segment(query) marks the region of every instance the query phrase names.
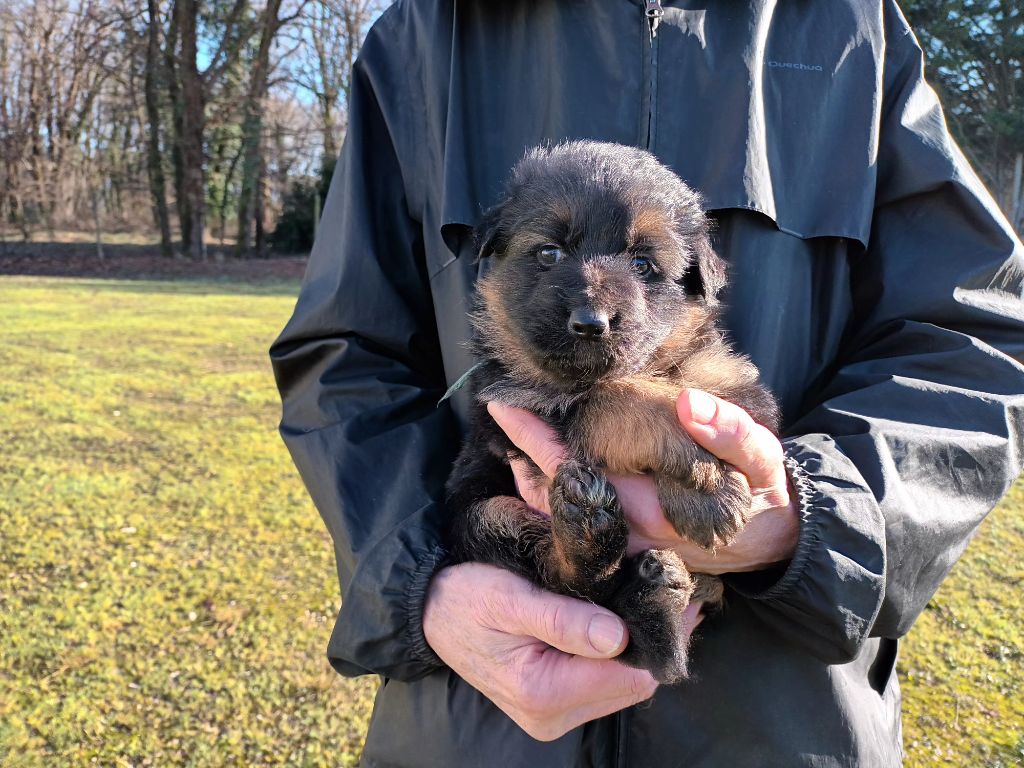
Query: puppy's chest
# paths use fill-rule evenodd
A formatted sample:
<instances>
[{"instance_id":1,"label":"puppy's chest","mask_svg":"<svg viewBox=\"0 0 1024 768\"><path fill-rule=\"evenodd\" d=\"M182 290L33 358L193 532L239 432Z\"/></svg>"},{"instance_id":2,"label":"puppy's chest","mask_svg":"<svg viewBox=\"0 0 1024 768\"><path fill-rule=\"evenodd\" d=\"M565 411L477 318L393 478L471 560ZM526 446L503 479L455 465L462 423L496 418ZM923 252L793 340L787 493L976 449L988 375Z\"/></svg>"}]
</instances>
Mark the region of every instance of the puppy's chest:
<instances>
[{"instance_id":1,"label":"puppy's chest","mask_svg":"<svg viewBox=\"0 0 1024 768\"><path fill-rule=\"evenodd\" d=\"M622 379L597 386L562 419L558 426L571 452L613 472L626 473L658 471L663 463L663 458L679 441L688 439L681 427L675 412L675 403L682 387L669 380Z\"/></svg>"}]
</instances>

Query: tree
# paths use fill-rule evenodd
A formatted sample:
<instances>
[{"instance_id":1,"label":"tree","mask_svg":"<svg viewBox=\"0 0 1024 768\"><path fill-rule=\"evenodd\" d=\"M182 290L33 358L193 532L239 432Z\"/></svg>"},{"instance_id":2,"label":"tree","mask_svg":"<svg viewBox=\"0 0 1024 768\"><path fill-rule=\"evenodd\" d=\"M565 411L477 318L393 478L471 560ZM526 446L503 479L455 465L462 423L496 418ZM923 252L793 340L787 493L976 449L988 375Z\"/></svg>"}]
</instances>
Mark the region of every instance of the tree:
<instances>
[{"instance_id":1,"label":"tree","mask_svg":"<svg viewBox=\"0 0 1024 768\"><path fill-rule=\"evenodd\" d=\"M177 199L184 251L190 258L201 260L206 258L205 235L206 184L204 143L207 105L225 75L237 61L243 44L250 32L246 17L248 0L236 0L228 7L211 1L207 7L199 0L174 0L168 57L175 144L174 156ZM213 51L208 67L201 69L199 59L199 34L201 21L205 34L204 41ZM206 11L201 20L200 10Z\"/></svg>"},{"instance_id":2,"label":"tree","mask_svg":"<svg viewBox=\"0 0 1024 768\"><path fill-rule=\"evenodd\" d=\"M156 230L164 253L172 254L176 239L189 257L204 258L206 221L216 222L222 243L228 226L237 226L240 253L262 248L264 234L283 207L293 180L315 176L324 155L332 163L341 141L343 107L352 61L379 0L6 0L0 3L0 236L12 225L27 240L43 229L54 239L63 230ZM295 72L306 72L313 95L297 82Z\"/></svg>"},{"instance_id":3,"label":"tree","mask_svg":"<svg viewBox=\"0 0 1024 768\"><path fill-rule=\"evenodd\" d=\"M255 248L258 253L264 248L263 179L265 170L263 138L263 117L271 70L271 52L275 44L279 30L286 24L298 17L305 3L301 4L295 12L287 16L280 17L282 0L268 0L258 19L259 40L250 67L249 85L243 110L242 129L242 176L238 207L238 222L237 251L241 254L247 253L252 246L253 227L255 226Z\"/></svg>"},{"instance_id":4,"label":"tree","mask_svg":"<svg viewBox=\"0 0 1024 768\"><path fill-rule=\"evenodd\" d=\"M1018 230L1024 225L1024 213L1021 209L1021 165L1024 160L1024 8L1018 0L905 0L903 6L916 30L929 61L931 78L936 85L952 131Z\"/></svg>"},{"instance_id":5,"label":"tree","mask_svg":"<svg viewBox=\"0 0 1024 768\"><path fill-rule=\"evenodd\" d=\"M318 0L309 5L303 24L306 55L297 57L293 66L293 81L314 96L320 115L324 157L332 162L337 156L345 128L342 109L348 101L352 68L368 26L384 7L384 0Z\"/></svg>"},{"instance_id":6,"label":"tree","mask_svg":"<svg viewBox=\"0 0 1024 768\"><path fill-rule=\"evenodd\" d=\"M147 166L155 219L161 235L161 249L164 256L172 256L172 243L161 143L162 123L160 113L160 102L161 85L159 76L162 71L161 33L163 25L159 12L157 0L147 0L148 19L147 26L147 40L145 64L145 102L148 125Z\"/></svg>"}]
</instances>

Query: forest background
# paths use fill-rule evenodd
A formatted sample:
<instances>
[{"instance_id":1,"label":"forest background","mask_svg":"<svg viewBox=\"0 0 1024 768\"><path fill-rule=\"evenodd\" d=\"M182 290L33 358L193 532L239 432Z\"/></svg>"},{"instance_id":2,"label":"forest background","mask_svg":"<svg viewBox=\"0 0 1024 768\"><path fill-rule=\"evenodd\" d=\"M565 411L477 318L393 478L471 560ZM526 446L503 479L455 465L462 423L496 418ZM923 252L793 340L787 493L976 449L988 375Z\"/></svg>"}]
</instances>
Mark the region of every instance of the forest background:
<instances>
[{"instance_id":1,"label":"forest background","mask_svg":"<svg viewBox=\"0 0 1024 768\"><path fill-rule=\"evenodd\" d=\"M99 256L104 242L123 242L126 232L158 245L163 256L255 258L277 252L304 253L309 249L322 202L346 127L346 105L354 59L367 28L387 3L381 0L1 0L0 21L0 249L9 241L60 241L69 237L96 241ZM1024 10L1013 0L906 0L903 4L928 54L931 81L942 98L951 130L1018 232L1024 223Z\"/></svg>"}]
</instances>

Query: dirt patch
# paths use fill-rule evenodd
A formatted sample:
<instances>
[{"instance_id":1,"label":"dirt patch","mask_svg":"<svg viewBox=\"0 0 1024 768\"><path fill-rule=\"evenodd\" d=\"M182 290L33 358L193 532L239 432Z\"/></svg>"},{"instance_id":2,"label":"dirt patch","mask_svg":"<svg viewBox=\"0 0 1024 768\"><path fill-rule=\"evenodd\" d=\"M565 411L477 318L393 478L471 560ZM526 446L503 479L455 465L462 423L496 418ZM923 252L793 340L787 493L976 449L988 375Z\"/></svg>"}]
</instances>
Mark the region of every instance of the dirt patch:
<instances>
[{"instance_id":1,"label":"dirt patch","mask_svg":"<svg viewBox=\"0 0 1024 768\"><path fill-rule=\"evenodd\" d=\"M121 279L224 279L258 283L300 280L305 270L306 256L242 259L232 258L218 248L211 248L207 261L199 262L183 258L165 258L160 255L158 246L136 245L105 245L105 258L98 259L94 245L75 243L6 243L0 244L0 275L91 277Z\"/></svg>"}]
</instances>

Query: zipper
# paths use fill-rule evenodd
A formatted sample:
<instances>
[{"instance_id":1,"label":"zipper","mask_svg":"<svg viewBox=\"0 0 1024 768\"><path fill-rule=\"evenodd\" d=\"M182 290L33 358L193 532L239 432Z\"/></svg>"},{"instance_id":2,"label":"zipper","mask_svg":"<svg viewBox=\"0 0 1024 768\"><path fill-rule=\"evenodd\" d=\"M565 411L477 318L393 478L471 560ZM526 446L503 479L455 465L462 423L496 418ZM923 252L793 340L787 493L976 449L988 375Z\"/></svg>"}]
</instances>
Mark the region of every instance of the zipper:
<instances>
[{"instance_id":1,"label":"zipper","mask_svg":"<svg viewBox=\"0 0 1024 768\"><path fill-rule=\"evenodd\" d=\"M658 49L657 30L664 15L664 11L661 0L645 0L645 14L649 26L650 59L648 89L648 107L646 141L646 149L650 151L654 150L656 136L657 82L658 56Z\"/></svg>"},{"instance_id":2,"label":"zipper","mask_svg":"<svg viewBox=\"0 0 1024 768\"><path fill-rule=\"evenodd\" d=\"M648 24L650 57L648 71L647 120L645 143L648 151L653 151L656 125L655 116L657 104L657 78L658 48L657 31L665 12L661 0L644 0L644 11ZM615 714L612 726L614 730L614 741L613 760L616 768L625 768L628 730L628 710L621 710Z\"/></svg>"},{"instance_id":3,"label":"zipper","mask_svg":"<svg viewBox=\"0 0 1024 768\"><path fill-rule=\"evenodd\" d=\"M657 30L664 15L664 11L661 0L644 0L644 12L648 23L650 54L647 101L647 121L645 143L649 152L653 150L655 139L655 115L657 96L657 53L658 49ZM614 744L612 758L616 768L626 768L626 745L628 729L628 710L622 710L614 714L612 724Z\"/></svg>"},{"instance_id":4,"label":"zipper","mask_svg":"<svg viewBox=\"0 0 1024 768\"><path fill-rule=\"evenodd\" d=\"M626 768L626 740L628 725L628 715L629 709L619 711L616 715L616 720L614 725L616 729L615 753L614 758L616 768Z\"/></svg>"},{"instance_id":5,"label":"zipper","mask_svg":"<svg viewBox=\"0 0 1024 768\"><path fill-rule=\"evenodd\" d=\"M656 37L657 29L664 14L664 11L660 0L645 0L645 14L648 20L652 42Z\"/></svg>"}]
</instances>

